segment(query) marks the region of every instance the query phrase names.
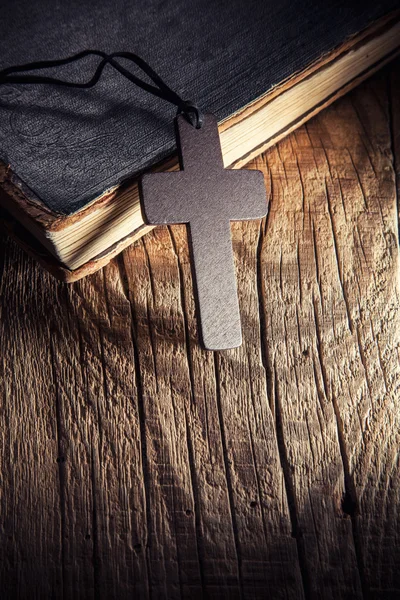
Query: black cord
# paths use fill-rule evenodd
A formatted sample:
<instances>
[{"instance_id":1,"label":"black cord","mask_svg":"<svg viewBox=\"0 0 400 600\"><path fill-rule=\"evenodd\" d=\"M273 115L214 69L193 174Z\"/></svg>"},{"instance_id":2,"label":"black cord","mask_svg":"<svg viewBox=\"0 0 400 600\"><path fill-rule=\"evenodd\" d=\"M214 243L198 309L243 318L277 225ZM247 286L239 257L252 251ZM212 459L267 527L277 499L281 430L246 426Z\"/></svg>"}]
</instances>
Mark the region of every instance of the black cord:
<instances>
[{"instance_id":1,"label":"black cord","mask_svg":"<svg viewBox=\"0 0 400 600\"><path fill-rule=\"evenodd\" d=\"M48 61L40 61L9 67L0 71L0 84L47 84L77 88L92 88L99 80L105 66L109 64L130 81L142 89L177 106L177 114L183 114L190 123L197 128L201 128L203 121L203 115L199 108L192 102L188 100L184 100L166 84L144 59L131 52L118 52L109 54L96 50L85 50L64 59ZM37 75L19 74L29 71L59 67L83 59L90 55L97 56L102 59L90 80L82 83L67 81L52 77ZM150 78L154 85L139 78L125 68L115 59L122 58L132 62L137 66Z\"/></svg>"}]
</instances>

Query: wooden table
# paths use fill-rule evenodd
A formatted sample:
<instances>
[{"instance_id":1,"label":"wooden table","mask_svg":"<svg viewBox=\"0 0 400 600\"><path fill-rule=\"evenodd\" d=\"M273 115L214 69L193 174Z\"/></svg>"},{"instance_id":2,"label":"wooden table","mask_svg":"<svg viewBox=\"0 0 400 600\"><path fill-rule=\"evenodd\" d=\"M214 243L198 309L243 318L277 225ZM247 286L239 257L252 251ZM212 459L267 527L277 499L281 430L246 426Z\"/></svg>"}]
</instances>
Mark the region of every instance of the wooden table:
<instances>
[{"instance_id":1,"label":"wooden table","mask_svg":"<svg viewBox=\"0 0 400 600\"><path fill-rule=\"evenodd\" d=\"M400 472L399 468L400 380L399 355L400 331L398 231L395 168L400 165L400 65L385 71L327 109L251 164L263 170L271 208L266 221L234 224L232 228L244 335L242 348L212 354L199 349L185 227L159 228L129 248L102 271L74 285L59 284L4 236L1 242L1 289L0 580L1 598L135 598L352 599L400 598Z\"/></svg>"}]
</instances>

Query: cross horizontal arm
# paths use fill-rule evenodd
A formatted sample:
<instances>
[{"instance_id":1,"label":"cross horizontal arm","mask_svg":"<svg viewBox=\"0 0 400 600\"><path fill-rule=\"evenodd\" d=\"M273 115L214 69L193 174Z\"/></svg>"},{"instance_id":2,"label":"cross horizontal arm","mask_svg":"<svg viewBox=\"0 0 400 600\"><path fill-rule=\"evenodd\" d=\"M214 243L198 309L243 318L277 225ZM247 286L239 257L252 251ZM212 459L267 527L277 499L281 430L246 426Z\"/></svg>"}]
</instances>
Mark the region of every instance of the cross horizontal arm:
<instances>
[{"instance_id":1,"label":"cross horizontal arm","mask_svg":"<svg viewBox=\"0 0 400 600\"><path fill-rule=\"evenodd\" d=\"M145 200L143 206L146 222L153 225L181 223L188 223L192 221L215 219L223 217L228 221L259 219L266 215L267 207L264 180L261 172L253 170L228 170L222 169L218 172L210 173L197 173L190 171L185 171L162 173L151 173L142 177L142 196Z\"/></svg>"},{"instance_id":2,"label":"cross horizontal arm","mask_svg":"<svg viewBox=\"0 0 400 600\"><path fill-rule=\"evenodd\" d=\"M154 225L188 223L193 216L193 209L188 194L188 179L187 174L183 171L177 172L153 173L146 174L142 177L141 184L141 192L144 200L143 207L146 223Z\"/></svg>"},{"instance_id":3,"label":"cross horizontal arm","mask_svg":"<svg viewBox=\"0 0 400 600\"><path fill-rule=\"evenodd\" d=\"M239 170L225 169L223 176L223 181L228 189L230 190L228 203L229 220L233 221L240 220L249 220L262 218L266 215L267 207L266 193L264 179L262 172L255 170Z\"/></svg>"}]
</instances>

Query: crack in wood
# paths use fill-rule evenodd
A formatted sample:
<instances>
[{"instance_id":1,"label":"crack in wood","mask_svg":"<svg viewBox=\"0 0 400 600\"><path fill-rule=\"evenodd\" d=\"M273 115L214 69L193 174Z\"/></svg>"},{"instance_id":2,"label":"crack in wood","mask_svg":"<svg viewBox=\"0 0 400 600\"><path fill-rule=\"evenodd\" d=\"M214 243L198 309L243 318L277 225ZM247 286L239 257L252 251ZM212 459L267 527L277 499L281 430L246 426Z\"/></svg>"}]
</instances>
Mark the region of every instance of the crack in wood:
<instances>
[{"instance_id":1,"label":"crack in wood","mask_svg":"<svg viewBox=\"0 0 400 600\"><path fill-rule=\"evenodd\" d=\"M353 334L353 325L350 308L348 300L347 295L344 288L343 269L342 261L340 260L339 251L339 243L337 237L337 233L335 228L335 224L334 217L331 204L331 199L326 180L325 181L325 189L327 201L328 212L330 219L332 236L333 244L334 249L337 268L338 277L340 284L343 300L345 304L347 317L348 327L351 334Z\"/></svg>"},{"instance_id":2,"label":"crack in wood","mask_svg":"<svg viewBox=\"0 0 400 600\"><path fill-rule=\"evenodd\" d=\"M56 432L57 438L58 458L57 456L58 466L59 492L60 498L60 526L61 548L62 587L62 598L66 597L67 586L66 577L66 569L65 558L66 552L65 543L66 531L65 488L65 460L60 460L61 457L64 457L64 450L62 446L62 424L60 398L58 387L58 380L55 368L55 356L52 338L50 328L49 331L49 348L53 380L53 384L55 389Z\"/></svg>"},{"instance_id":3,"label":"crack in wood","mask_svg":"<svg viewBox=\"0 0 400 600\"><path fill-rule=\"evenodd\" d=\"M200 569L201 585L203 596L206 589L204 577L204 559L205 555L202 537L199 496L193 445L189 428L188 423L189 416L187 407L185 405L185 417L186 439L189 461L191 484L192 488L194 509L197 551ZM195 405L194 390L195 390L193 366L192 358L190 348L191 342L188 322L183 273L176 242L172 229L168 227L169 234L173 250L175 255L179 277L179 283L181 306L181 310L185 333L184 344L188 370L190 381L190 395L192 407ZM206 405L207 399L205 394L204 400Z\"/></svg>"},{"instance_id":4,"label":"crack in wood","mask_svg":"<svg viewBox=\"0 0 400 600\"><path fill-rule=\"evenodd\" d=\"M153 598L152 588L150 559L151 533L152 528L151 523L151 509L150 496L148 487L149 471L146 436L145 417L143 406L144 402L140 363L137 346L137 332L135 328L135 324L137 325L134 308L130 299L129 279L126 270L124 259L124 255L122 252L116 259L119 270L122 287L125 297L129 304L131 320L132 347L134 360L135 378L137 394L137 405L139 417L139 421L141 442L141 462L143 474L143 485L145 509L146 527L146 538L142 544L145 549L146 563L146 571L147 587L149 600Z\"/></svg>"},{"instance_id":5,"label":"crack in wood","mask_svg":"<svg viewBox=\"0 0 400 600\"><path fill-rule=\"evenodd\" d=\"M240 547L239 535L234 502L233 488L230 473L229 459L228 455L226 438L223 420L223 412L221 403L220 384L219 356L219 352L213 352L215 379L215 383L218 415L223 454L225 474L227 485L230 515L235 545L236 559L238 567L238 575L241 600L245 599L242 571L242 561Z\"/></svg>"},{"instance_id":6,"label":"crack in wood","mask_svg":"<svg viewBox=\"0 0 400 600\"><path fill-rule=\"evenodd\" d=\"M274 392L275 414L275 424L277 440L281 466L284 478L286 495L292 527L292 536L296 539L298 557L304 596L305 600L310 600L313 596L311 590L310 576L307 558L307 551L304 543L302 531L299 524L298 515L298 511L296 503L296 496L293 483L290 464L287 456L287 452L284 437L284 432L282 422L282 417L279 394L278 377L276 365L275 363L273 368L274 376Z\"/></svg>"}]
</instances>

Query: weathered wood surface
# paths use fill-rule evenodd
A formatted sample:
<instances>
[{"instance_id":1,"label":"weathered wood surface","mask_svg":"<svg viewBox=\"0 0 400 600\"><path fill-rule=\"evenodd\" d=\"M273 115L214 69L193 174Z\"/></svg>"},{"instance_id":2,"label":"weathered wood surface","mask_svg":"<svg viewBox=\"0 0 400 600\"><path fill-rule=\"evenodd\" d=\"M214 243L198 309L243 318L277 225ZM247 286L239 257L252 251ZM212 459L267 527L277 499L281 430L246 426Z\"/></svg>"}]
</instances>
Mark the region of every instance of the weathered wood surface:
<instances>
[{"instance_id":1,"label":"weathered wood surface","mask_svg":"<svg viewBox=\"0 0 400 600\"><path fill-rule=\"evenodd\" d=\"M252 164L263 170L271 207L267 221L234 224L232 228L245 343L239 349L212 354L199 349L185 227L159 228L128 249L101 272L71 286L58 283L40 269L7 238L2 239L1 303L0 506L0 585L2 598L264 598L383 599L400 597L399 493L400 339L399 274L395 173L400 90L399 67L394 66L332 106Z\"/></svg>"}]
</instances>

